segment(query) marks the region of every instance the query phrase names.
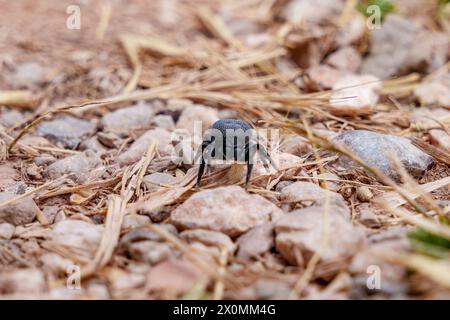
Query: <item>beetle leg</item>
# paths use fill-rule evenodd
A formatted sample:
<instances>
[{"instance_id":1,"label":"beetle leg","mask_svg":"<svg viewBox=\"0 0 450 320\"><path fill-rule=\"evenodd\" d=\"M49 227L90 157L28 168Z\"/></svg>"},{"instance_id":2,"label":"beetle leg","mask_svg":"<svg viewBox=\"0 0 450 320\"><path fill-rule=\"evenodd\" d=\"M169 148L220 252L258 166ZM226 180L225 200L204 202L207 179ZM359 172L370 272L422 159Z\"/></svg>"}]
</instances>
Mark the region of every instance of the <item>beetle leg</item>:
<instances>
[{"instance_id":1,"label":"beetle leg","mask_svg":"<svg viewBox=\"0 0 450 320\"><path fill-rule=\"evenodd\" d=\"M195 159L198 159L200 156L200 163L198 171L196 186L197 191L198 190L200 186L200 182L204 172L205 166L204 151L207 146L212 143L209 141L205 141L207 142L203 142L201 146L200 146L196 156L195 155Z\"/></svg>"},{"instance_id":2,"label":"beetle leg","mask_svg":"<svg viewBox=\"0 0 450 320\"><path fill-rule=\"evenodd\" d=\"M271 163L270 164L275 170L279 170L278 169L275 163L264 147L264 146L258 143L257 146L257 148L259 152L260 157L263 163L266 170L268 170L268 166L267 163Z\"/></svg>"},{"instance_id":3,"label":"beetle leg","mask_svg":"<svg viewBox=\"0 0 450 320\"><path fill-rule=\"evenodd\" d=\"M254 166L253 161L256 150L257 149L255 145L251 144L246 144L245 149L245 159L247 167L246 180L245 185L245 189L247 190L249 185L252 171Z\"/></svg>"}]
</instances>

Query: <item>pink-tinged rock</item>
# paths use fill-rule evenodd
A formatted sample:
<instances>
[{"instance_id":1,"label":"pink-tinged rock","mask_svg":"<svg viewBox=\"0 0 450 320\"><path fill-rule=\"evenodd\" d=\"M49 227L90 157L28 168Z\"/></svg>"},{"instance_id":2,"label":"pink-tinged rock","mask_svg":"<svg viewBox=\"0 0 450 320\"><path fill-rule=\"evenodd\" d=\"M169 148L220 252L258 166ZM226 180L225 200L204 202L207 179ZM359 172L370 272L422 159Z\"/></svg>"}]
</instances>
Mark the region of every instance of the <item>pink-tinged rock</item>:
<instances>
[{"instance_id":1,"label":"pink-tinged rock","mask_svg":"<svg viewBox=\"0 0 450 320\"><path fill-rule=\"evenodd\" d=\"M32 268L18 269L18 268L13 270L1 272L0 275L0 294L37 294L45 292L47 288L46 281L43 272L36 268Z\"/></svg>"},{"instance_id":2,"label":"pink-tinged rock","mask_svg":"<svg viewBox=\"0 0 450 320\"><path fill-rule=\"evenodd\" d=\"M303 209L296 210L281 217L275 224L276 237L275 241L277 249L288 262L295 265L305 266L314 253L321 253L321 261L326 262L333 261L350 256L359 250L363 246L364 238L364 233L362 229L353 226L351 222L336 211L340 211L335 206L331 205L328 211L327 218L324 220L324 212L325 208L322 206L314 206ZM324 223L327 223L328 237L328 241L322 252L322 247Z\"/></svg>"},{"instance_id":3,"label":"pink-tinged rock","mask_svg":"<svg viewBox=\"0 0 450 320\"><path fill-rule=\"evenodd\" d=\"M432 143L433 144L447 151L448 152L450 152L450 137L448 133L441 129L433 129L429 131L430 139Z\"/></svg>"},{"instance_id":4,"label":"pink-tinged rock","mask_svg":"<svg viewBox=\"0 0 450 320\"><path fill-rule=\"evenodd\" d=\"M253 228L238 238L237 242L238 248L237 257L241 259L246 260L255 259L267 252L274 246L274 227L273 223L268 222Z\"/></svg>"},{"instance_id":5,"label":"pink-tinged rock","mask_svg":"<svg viewBox=\"0 0 450 320\"><path fill-rule=\"evenodd\" d=\"M280 145L280 151L292 154L298 156L304 156L304 155L312 150L311 145L306 142L306 139L300 136L290 136L286 138L283 141Z\"/></svg>"},{"instance_id":6,"label":"pink-tinged rock","mask_svg":"<svg viewBox=\"0 0 450 320\"><path fill-rule=\"evenodd\" d=\"M147 291L160 293L164 296L174 298L181 294L185 293L192 288L197 281L203 276L205 275L201 270L189 261L182 259L170 259L156 265L155 267L151 268L147 276L146 289Z\"/></svg>"},{"instance_id":7,"label":"pink-tinged rock","mask_svg":"<svg viewBox=\"0 0 450 320\"><path fill-rule=\"evenodd\" d=\"M93 257L98 248L104 229L103 225L94 225L94 224L79 220L64 220L55 224L55 227L49 232L49 238L51 241L59 246L65 247L74 252L78 252L82 251L84 256Z\"/></svg>"},{"instance_id":8,"label":"pink-tinged rock","mask_svg":"<svg viewBox=\"0 0 450 320\"><path fill-rule=\"evenodd\" d=\"M218 231L222 232L232 237L237 236L256 226L268 221L272 221L282 215L282 211L271 202L260 196L247 193L243 188L236 186L229 186L197 192L172 212L171 219L176 226L181 229L204 229Z\"/></svg>"},{"instance_id":9,"label":"pink-tinged rock","mask_svg":"<svg viewBox=\"0 0 450 320\"><path fill-rule=\"evenodd\" d=\"M338 45L342 47L343 46L349 45L357 42L363 37L366 30L366 21L362 15L358 14L354 14L352 18L348 22L346 26L341 30L337 34L335 39Z\"/></svg>"},{"instance_id":10,"label":"pink-tinged rock","mask_svg":"<svg viewBox=\"0 0 450 320\"><path fill-rule=\"evenodd\" d=\"M12 165L8 164L2 164L4 165L0 165L0 189L5 189L6 186L13 184L17 180L20 178L19 172L12 167Z\"/></svg>"},{"instance_id":11,"label":"pink-tinged rock","mask_svg":"<svg viewBox=\"0 0 450 320\"><path fill-rule=\"evenodd\" d=\"M376 77L369 75L348 75L337 81L333 87L334 92L330 98L330 109L334 114L345 115L355 115L368 113L372 112L379 100L379 95L382 85L380 81Z\"/></svg>"},{"instance_id":12,"label":"pink-tinged rock","mask_svg":"<svg viewBox=\"0 0 450 320\"><path fill-rule=\"evenodd\" d=\"M5 206L0 207L0 223L3 222L9 223L16 226L25 224L30 223L34 220L36 216L39 211L39 209L34 201L31 197L27 197L12 203ZM9 192L0 193L0 203L2 203L13 198L17 197L17 195Z\"/></svg>"},{"instance_id":13,"label":"pink-tinged rock","mask_svg":"<svg viewBox=\"0 0 450 320\"><path fill-rule=\"evenodd\" d=\"M130 147L130 148L123 153L118 157L118 160L121 165L127 165L135 163L143 157L147 151L150 144L153 139L158 142L158 151L161 156L167 156L172 155L173 151L172 143L172 137L171 132L165 129L160 128L156 128L148 131L138 138Z\"/></svg>"},{"instance_id":14,"label":"pink-tinged rock","mask_svg":"<svg viewBox=\"0 0 450 320\"><path fill-rule=\"evenodd\" d=\"M11 224L7 223L0 223L0 239L7 240L11 239L13 237L15 230L15 226Z\"/></svg>"},{"instance_id":15,"label":"pink-tinged rock","mask_svg":"<svg viewBox=\"0 0 450 320\"><path fill-rule=\"evenodd\" d=\"M436 106L450 108L450 73L440 76L432 80L423 82L414 90L414 94L423 106Z\"/></svg>"},{"instance_id":16,"label":"pink-tinged rock","mask_svg":"<svg viewBox=\"0 0 450 320\"><path fill-rule=\"evenodd\" d=\"M403 237L403 239L397 240L390 239L379 242L368 247L355 254L349 266L349 272L352 274L355 284L360 285L363 290L367 290L368 276L378 273L381 286L380 286L379 290L390 294L405 293L408 288L404 278L407 276L407 269L403 266L389 262L385 259L383 259L383 254L402 254L402 252L407 252L409 248L409 243L406 237ZM376 285L376 282L369 282L373 285Z\"/></svg>"},{"instance_id":17,"label":"pink-tinged rock","mask_svg":"<svg viewBox=\"0 0 450 320\"><path fill-rule=\"evenodd\" d=\"M342 5L341 1L329 0L292 0L284 8L282 15L286 20L292 24L302 25L306 24L313 25L324 23L334 17L338 17L342 9Z\"/></svg>"},{"instance_id":18,"label":"pink-tinged rock","mask_svg":"<svg viewBox=\"0 0 450 320\"><path fill-rule=\"evenodd\" d=\"M202 243L207 246L217 247L219 249L226 248L227 252L232 254L235 251L236 247L230 237L223 233L215 231L198 229L192 230L186 230L180 233L180 237L185 240L189 243L198 242Z\"/></svg>"},{"instance_id":19,"label":"pink-tinged rock","mask_svg":"<svg viewBox=\"0 0 450 320\"><path fill-rule=\"evenodd\" d=\"M179 129L184 129L193 135L194 133L202 135L206 129L219 119L218 113L216 109L209 107L201 105L193 105L185 108L181 114L177 122L176 127ZM201 132L195 132L194 127L195 129L198 122L198 129L203 131Z\"/></svg>"},{"instance_id":20,"label":"pink-tinged rock","mask_svg":"<svg viewBox=\"0 0 450 320\"><path fill-rule=\"evenodd\" d=\"M326 58L326 63L338 69L351 72L356 72L359 68L361 64L362 60L360 53L352 47L348 46L347 47L343 47L339 49L335 52L329 55L327 59Z\"/></svg>"},{"instance_id":21,"label":"pink-tinged rock","mask_svg":"<svg viewBox=\"0 0 450 320\"><path fill-rule=\"evenodd\" d=\"M58 278L62 276L67 276L67 272L68 268L74 264L74 261L63 257L57 254L52 252L42 254L39 258L39 261L42 263L42 267L47 274L53 276L54 278Z\"/></svg>"},{"instance_id":22,"label":"pink-tinged rock","mask_svg":"<svg viewBox=\"0 0 450 320\"><path fill-rule=\"evenodd\" d=\"M290 168L297 168L305 161L299 157L289 153L283 152L273 152L271 156L279 170L284 170ZM263 175L276 174L278 170L269 165L269 170L267 171L264 167L260 159L258 158L255 165L252 173L252 177L257 177ZM286 173L285 178L289 176Z\"/></svg>"},{"instance_id":23,"label":"pink-tinged rock","mask_svg":"<svg viewBox=\"0 0 450 320\"><path fill-rule=\"evenodd\" d=\"M348 220L350 219L350 214L344 200L340 194L330 191L328 191L313 183L301 181L298 181L285 187L281 190L279 198L284 203L294 203L301 202L304 204L309 205L313 204L318 205L323 205L326 201L326 197L328 193L330 203L336 206L335 208L337 213L341 214L341 216Z\"/></svg>"},{"instance_id":24,"label":"pink-tinged rock","mask_svg":"<svg viewBox=\"0 0 450 320\"><path fill-rule=\"evenodd\" d=\"M333 88L338 81L348 73L347 71L342 71L325 64L320 64L322 65L317 65L310 68L307 72L309 78L312 83L311 85L318 89L329 89Z\"/></svg>"},{"instance_id":25,"label":"pink-tinged rock","mask_svg":"<svg viewBox=\"0 0 450 320\"><path fill-rule=\"evenodd\" d=\"M437 120L443 122L450 116L450 110L443 108L418 108L413 110L410 117L411 119L412 125L420 131L424 131L430 129L438 128L441 126L435 121Z\"/></svg>"}]
</instances>

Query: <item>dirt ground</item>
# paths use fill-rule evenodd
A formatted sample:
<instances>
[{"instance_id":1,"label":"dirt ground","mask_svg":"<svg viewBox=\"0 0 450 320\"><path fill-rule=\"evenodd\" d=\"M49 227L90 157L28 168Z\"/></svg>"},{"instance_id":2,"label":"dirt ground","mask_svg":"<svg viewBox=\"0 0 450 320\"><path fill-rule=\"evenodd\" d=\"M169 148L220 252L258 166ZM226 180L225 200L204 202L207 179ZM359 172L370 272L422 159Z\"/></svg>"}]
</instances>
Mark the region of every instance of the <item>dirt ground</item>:
<instances>
[{"instance_id":1,"label":"dirt ground","mask_svg":"<svg viewBox=\"0 0 450 320\"><path fill-rule=\"evenodd\" d=\"M450 110L450 5L449 1L263 0L179 0L129 1L0 0L0 299L10 299L450 299ZM275 164L265 169L261 153L257 155L249 186L245 186L246 167L241 164L214 164L196 187L198 164L194 158L206 129L220 119L242 119L256 129Z\"/></svg>"}]
</instances>

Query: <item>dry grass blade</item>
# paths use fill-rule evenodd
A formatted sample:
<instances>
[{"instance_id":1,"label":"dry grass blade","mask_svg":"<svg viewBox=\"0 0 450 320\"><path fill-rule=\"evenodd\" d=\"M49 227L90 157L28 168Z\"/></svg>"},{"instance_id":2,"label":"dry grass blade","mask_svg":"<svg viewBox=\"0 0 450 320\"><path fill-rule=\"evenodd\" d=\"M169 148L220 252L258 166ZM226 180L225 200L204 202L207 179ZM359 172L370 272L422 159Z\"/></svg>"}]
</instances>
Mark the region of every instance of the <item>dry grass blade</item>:
<instances>
[{"instance_id":1,"label":"dry grass blade","mask_svg":"<svg viewBox=\"0 0 450 320\"><path fill-rule=\"evenodd\" d=\"M10 153L18 141L31 129L41 122L48 116L61 112L67 111L72 109L81 108L86 106L95 105L103 105L109 103L106 101L92 101L81 104L77 105L72 105L60 107L55 108L44 113L38 116L21 130L17 136L8 146L8 152Z\"/></svg>"},{"instance_id":2,"label":"dry grass blade","mask_svg":"<svg viewBox=\"0 0 450 320\"><path fill-rule=\"evenodd\" d=\"M151 140L150 144L144 157L141 162L142 162L142 166L139 169L139 171L137 177L135 189L136 195L138 195L139 196L141 184L144 176L150 163L156 154L158 143L156 140Z\"/></svg>"},{"instance_id":3,"label":"dry grass blade","mask_svg":"<svg viewBox=\"0 0 450 320\"><path fill-rule=\"evenodd\" d=\"M30 91L26 90L16 90L12 91L0 91L0 105L12 106L13 107L27 108L32 107L36 105L38 101L37 97Z\"/></svg>"},{"instance_id":4,"label":"dry grass blade","mask_svg":"<svg viewBox=\"0 0 450 320\"><path fill-rule=\"evenodd\" d=\"M223 296L224 289L224 285L223 280L226 275L227 268L226 268L228 260L228 250L224 247L221 249L219 263L220 263L219 270L219 274L220 278L216 280L216 282L214 288L213 296L213 300L222 300Z\"/></svg>"},{"instance_id":5,"label":"dry grass blade","mask_svg":"<svg viewBox=\"0 0 450 320\"><path fill-rule=\"evenodd\" d=\"M433 233L441 236L445 238L450 240L450 227L446 226L428 218L426 218L421 215L415 214L404 208L393 208L386 204L380 204L383 208L391 212L395 215L401 218L405 221L413 225L418 226Z\"/></svg>"},{"instance_id":6,"label":"dry grass blade","mask_svg":"<svg viewBox=\"0 0 450 320\"><path fill-rule=\"evenodd\" d=\"M410 254L398 255L397 253L389 252L382 253L378 252L377 254L382 257L391 262L401 264L422 274L435 281L437 284L445 286L446 288L450 288L450 266L447 261L438 260L421 255L417 254Z\"/></svg>"},{"instance_id":7,"label":"dry grass blade","mask_svg":"<svg viewBox=\"0 0 450 320\"><path fill-rule=\"evenodd\" d=\"M444 150L438 148L427 143L422 140L417 138L412 138L412 143L420 149L434 158L446 164L446 165L450 165L450 154Z\"/></svg>"},{"instance_id":8,"label":"dry grass blade","mask_svg":"<svg viewBox=\"0 0 450 320\"><path fill-rule=\"evenodd\" d=\"M53 181L49 181L42 185L22 194L0 203L0 208L16 202L28 197L42 190L52 187L56 187L63 183L67 177L67 175L65 175Z\"/></svg>"},{"instance_id":9,"label":"dry grass blade","mask_svg":"<svg viewBox=\"0 0 450 320\"><path fill-rule=\"evenodd\" d=\"M134 193L134 189L136 177L135 176L131 176L130 171L126 171L123 176L122 181L122 186L121 195L112 195L109 200L104 232L95 256L93 260L82 268L82 277L85 278L90 277L107 264L111 258L119 239L121 226L126 212L126 207Z\"/></svg>"},{"instance_id":10,"label":"dry grass blade","mask_svg":"<svg viewBox=\"0 0 450 320\"><path fill-rule=\"evenodd\" d=\"M327 248L329 239L329 229L330 225L329 221L330 199L330 193L325 191L325 196L322 215L323 215L322 236L321 242L318 252L317 250L307 264L306 269L296 282L290 295L290 299L298 299L305 288L313 276L317 265L319 262L323 253ZM316 160L319 164L319 171L322 173L326 173L321 162L321 158L318 152L316 144L313 143L312 146L314 155ZM309 127L308 123L303 119L303 124L305 128L308 138L311 139L313 138L313 134ZM327 181L324 181L324 189L328 191L328 185Z\"/></svg>"},{"instance_id":11,"label":"dry grass blade","mask_svg":"<svg viewBox=\"0 0 450 320\"><path fill-rule=\"evenodd\" d=\"M420 189L423 191L417 191L410 192L406 191L409 197L413 199L420 197L424 192L431 192L438 189L450 184L450 177L446 177L439 180L434 181L426 184L420 185ZM382 194L373 200L382 203L386 203L395 208L408 202L400 195L397 192L394 191Z\"/></svg>"}]
</instances>

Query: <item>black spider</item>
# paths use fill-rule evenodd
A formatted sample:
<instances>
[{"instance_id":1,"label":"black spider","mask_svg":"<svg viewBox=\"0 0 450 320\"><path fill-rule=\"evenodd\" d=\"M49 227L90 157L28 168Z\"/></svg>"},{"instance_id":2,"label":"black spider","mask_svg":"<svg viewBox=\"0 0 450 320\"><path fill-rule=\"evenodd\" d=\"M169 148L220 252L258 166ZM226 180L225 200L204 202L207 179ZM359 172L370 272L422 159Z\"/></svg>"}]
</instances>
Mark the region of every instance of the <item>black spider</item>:
<instances>
[{"instance_id":1,"label":"black spider","mask_svg":"<svg viewBox=\"0 0 450 320\"><path fill-rule=\"evenodd\" d=\"M268 162L276 169L274 162L266 150L260 143L256 130L251 127L246 121L235 119L223 119L215 122L211 127L206 130L201 146L200 146L195 159L200 159L200 164L198 172L196 187L199 188L201 179L205 168L205 162L210 169L210 160L215 159L237 162L246 162L247 170L245 188L247 188L249 183L253 166L254 153L258 151L264 166L268 170Z\"/></svg>"}]
</instances>

